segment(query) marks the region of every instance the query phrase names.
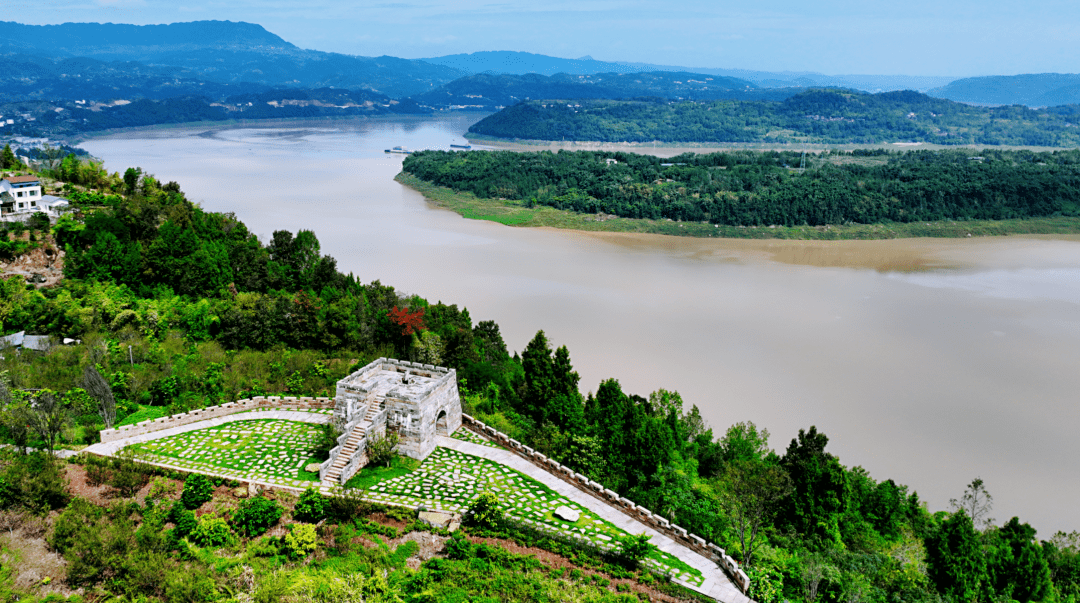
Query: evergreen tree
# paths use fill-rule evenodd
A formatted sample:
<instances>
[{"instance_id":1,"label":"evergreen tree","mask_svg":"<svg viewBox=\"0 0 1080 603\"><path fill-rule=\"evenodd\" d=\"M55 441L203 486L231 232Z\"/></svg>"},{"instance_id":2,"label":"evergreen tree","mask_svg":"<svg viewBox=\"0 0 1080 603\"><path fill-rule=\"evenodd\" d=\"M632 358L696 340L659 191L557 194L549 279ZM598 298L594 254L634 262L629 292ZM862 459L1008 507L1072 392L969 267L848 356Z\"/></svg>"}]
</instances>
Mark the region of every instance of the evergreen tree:
<instances>
[{"instance_id":1,"label":"evergreen tree","mask_svg":"<svg viewBox=\"0 0 1080 603\"><path fill-rule=\"evenodd\" d=\"M980 586L984 583L986 571L985 563L978 536L970 517L961 508L944 521L935 535L927 540L928 574L940 593L950 596L959 603L967 603L975 600L980 595Z\"/></svg>"}]
</instances>

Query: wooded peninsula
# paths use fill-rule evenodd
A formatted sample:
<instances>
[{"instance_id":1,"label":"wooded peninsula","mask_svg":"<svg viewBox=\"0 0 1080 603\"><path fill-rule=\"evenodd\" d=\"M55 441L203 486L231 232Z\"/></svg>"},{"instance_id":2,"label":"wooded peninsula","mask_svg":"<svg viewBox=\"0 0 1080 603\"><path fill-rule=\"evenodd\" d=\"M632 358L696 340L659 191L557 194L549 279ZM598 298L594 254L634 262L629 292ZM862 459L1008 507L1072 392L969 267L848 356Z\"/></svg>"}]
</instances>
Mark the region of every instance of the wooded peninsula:
<instances>
[{"instance_id":1,"label":"wooded peninsula","mask_svg":"<svg viewBox=\"0 0 1080 603\"><path fill-rule=\"evenodd\" d=\"M1039 152L990 150L896 151L868 149L814 153L783 151L735 151L706 154L689 153L668 159L627 152L587 151L534 152L486 151L462 152L424 151L411 154L403 163L403 181L418 187L431 199L469 217L491 219L517 225L546 225L599 230L631 230L704 237L797 238L893 238L905 236L959 236L1018 233L1063 233L1080 231L1080 151ZM564 219L541 221L546 213L536 208L557 210Z\"/></svg>"}]
</instances>

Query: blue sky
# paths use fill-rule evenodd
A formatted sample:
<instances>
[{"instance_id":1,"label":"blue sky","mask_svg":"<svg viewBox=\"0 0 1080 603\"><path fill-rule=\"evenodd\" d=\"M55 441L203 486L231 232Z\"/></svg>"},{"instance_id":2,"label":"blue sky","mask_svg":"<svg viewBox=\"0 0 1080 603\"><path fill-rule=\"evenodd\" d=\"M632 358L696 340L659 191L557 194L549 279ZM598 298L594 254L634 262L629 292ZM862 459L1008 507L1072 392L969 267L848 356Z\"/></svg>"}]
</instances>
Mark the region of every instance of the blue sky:
<instances>
[{"instance_id":1,"label":"blue sky","mask_svg":"<svg viewBox=\"0 0 1080 603\"><path fill-rule=\"evenodd\" d=\"M1080 35L1080 2L1060 0L1021 1L1013 0L909 0L889 3L867 0L681 1L632 0L456 1L353 2L336 0L4 0L1 19L36 24L88 21L143 24L212 19L255 22L300 47L368 56L387 55L415 58L484 50L518 50L571 58L589 55L600 60L775 71L814 71L831 74L981 75L1054 72L1079 73L1076 48Z\"/></svg>"}]
</instances>

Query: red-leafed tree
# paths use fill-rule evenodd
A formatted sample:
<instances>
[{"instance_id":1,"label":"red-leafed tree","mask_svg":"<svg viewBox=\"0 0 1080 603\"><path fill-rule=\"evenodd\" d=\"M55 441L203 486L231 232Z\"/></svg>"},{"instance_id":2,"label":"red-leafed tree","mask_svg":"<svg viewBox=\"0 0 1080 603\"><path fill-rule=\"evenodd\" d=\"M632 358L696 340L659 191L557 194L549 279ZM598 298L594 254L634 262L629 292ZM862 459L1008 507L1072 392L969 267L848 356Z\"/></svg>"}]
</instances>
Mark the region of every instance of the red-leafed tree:
<instances>
[{"instance_id":1,"label":"red-leafed tree","mask_svg":"<svg viewBox=\"0 0 1080 603\"><path fill-rule=\"evenodd\" d=\"M410 335L422 331L425 327L423 318L426 311L422 308L414 312L410 312L407 308L399 308L396 306L388 311L387 315L392 322L402 327L402 335Z\"/></svg>"}]
</instances>

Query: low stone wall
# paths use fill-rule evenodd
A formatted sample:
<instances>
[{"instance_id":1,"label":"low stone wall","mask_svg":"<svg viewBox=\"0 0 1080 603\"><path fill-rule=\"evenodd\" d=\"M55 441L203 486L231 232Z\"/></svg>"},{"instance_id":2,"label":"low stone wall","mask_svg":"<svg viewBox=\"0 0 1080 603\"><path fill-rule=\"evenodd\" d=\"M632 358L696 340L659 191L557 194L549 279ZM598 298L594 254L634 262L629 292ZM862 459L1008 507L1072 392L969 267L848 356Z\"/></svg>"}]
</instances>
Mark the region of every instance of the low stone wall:
<instances>
[{"instance_id":1,"label":"low stone wall","mask_svg":"<svg viewBox=\"0 0 1080 603\"><path fill-rule=\"evenodd\" d=\"M185 413L144 421L134 425L128 425L100 431L101 442L105 443L207 420L253 410L301 410L334 409L334 399L324 397L273 397L258 397L231 402L222 405L193 410Z\"/></svg>"},{"instance_id":2,"label":"low stone wall","mask_svg":"<svg viewBox=\"0 0 1080 603\"><path fill-rule=\"evenodd\" d=\"M505 446L542 468L582 490L611 505L622 509L635 518L672 538L672 539L714 561L725 570L739 588L746 593L750 585L749 578L734 559L728 555L725 550L651 512L598 483L568 468L468 415L463 414L463 424L485 437Z\"/></svg>"}]
</instances>

